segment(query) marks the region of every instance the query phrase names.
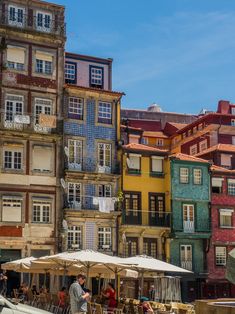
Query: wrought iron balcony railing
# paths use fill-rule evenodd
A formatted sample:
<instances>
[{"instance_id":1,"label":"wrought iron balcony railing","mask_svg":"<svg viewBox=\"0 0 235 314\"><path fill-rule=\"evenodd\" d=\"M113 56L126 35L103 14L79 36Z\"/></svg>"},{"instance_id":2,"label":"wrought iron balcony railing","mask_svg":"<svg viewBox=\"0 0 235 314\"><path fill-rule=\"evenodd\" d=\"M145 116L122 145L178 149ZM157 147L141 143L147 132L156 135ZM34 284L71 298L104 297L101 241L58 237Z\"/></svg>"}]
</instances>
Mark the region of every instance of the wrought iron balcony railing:
<instances>
[{"instance_id":1,"label":"wrought iron balcony railing","mask_svg":"<svg viewBox=\"0 0 235 314\"><path fill-rule=\"evenodd\" d=\"M162 212L156 211L152 211L132 210L123 210L122 217L122 224L127 225L140 225L144 226L165 227L170 227L171 214L170 212L160 211Z\"/></svg>"},{"instance_id":2,"label":"wrought iron balcony railing","mask_svg":"<svg viewBox=\"0 0 235 314\"><path fill-rule=\"evenodd\" d=\"M61 18L55 14L55 18L52 18L50 14L43 16L42 14L37 16L33 15L33 11L30 9L27 10L29 14L25 14L23 10L13 11L7 9L3 10L0 10L0 25L24 30L34 31L46 34L56 35L65 37L66 33L66 25L63 17Z\"/></svg>"},{"instance_id":3,"label":"wrought iron balcony railing","mask_svg":"<svg viewBox=\"0 0 235 314\"><path fill-rule=\"evenodd\" d=\"M89 196L80 196L82 197L77 197L75 201L75 199L70 198L70 200L65 200L64 203L64 208L67 209L76 211L89 210L95 210L104 212L109 213L107 212L117 211L118 209L118 205L117 198L113 197L108 197L106 198L102 197L102 201L100 197L93 196L95 197Z\"/></svg>"},{"instance_id":4,"label":"wrought iron balcony railing","mask_svg":"<svg viewBox=\"0 0 235 314\"><path fill-rule=\"evenodd\" d=\"M8 130L25 131L39 133L49 134L53 134L62 132L62 121L59 121L57 117L53 115L44 115L46 122L45 120L43 124L40 124L39 119L39 115L35 116L36 115L26 114L15 114L7 112L1 112L0 115L0 129Z\"/></svg>"}]
</instances>

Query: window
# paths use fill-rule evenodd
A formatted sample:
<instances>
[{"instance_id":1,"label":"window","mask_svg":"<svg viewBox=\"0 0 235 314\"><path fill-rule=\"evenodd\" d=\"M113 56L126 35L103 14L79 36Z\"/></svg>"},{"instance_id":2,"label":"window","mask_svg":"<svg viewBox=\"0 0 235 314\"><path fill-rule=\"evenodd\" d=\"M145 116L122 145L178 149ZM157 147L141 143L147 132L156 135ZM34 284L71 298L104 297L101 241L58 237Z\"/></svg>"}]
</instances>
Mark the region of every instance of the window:
<instances>
[{"instance_id":1,"label":"window","mask_svg":"<svg viewBox=\"0 0 235 314\"><path fill-rule=\"evenodd\" d=\"M136 135L129 135L129 143L135 143L139 144L139 142L140 136Z\"/></svg>"},{"instance_id":2,"label":"window","mask_svg":"<svg viewBox=\"0 0 235 314\"><path fill-rule=\"evenodd\" d=\"M139 213L141 209L140 200L140 194L130 193L125 193L124 196L124 204L126 215L129 215L138 216Z\"/></svg>"},{"instance_id":3,"label":"window","mask_svg":"<svg viewBox=\"0 0 235 314\"><path fill-rule=\"evenodd\" d=\"M7 170L22 170L23 154L23 148L11 147L8 147L4 148L4 168Z\"/></svg>"},{"instance_id":4,"label":"window","mask_svg":"<svg viewBox=\"0 0 235 314\"><path fill-rule=\"evenodd\" d=\"M99 227L98 230L98 248L101 249L106 249L111 250L112 236L112 232L110 227Z\"/></svg>"},{"instance_id":5,"label":"window","mask_svg":"<svg viewBox=\"0 0 235 314\"><path fill-rule=\"evenodd\" d=\"M72 63L66 62L65 65L65 82L69 84L76 84L77 71L76 70L76 63Z\"/></svg>"},{"instance_id":6,"label":"window","mask_svg":"<svg viewBox=\"0 0 235 314\"><path fill-rule=\"evenodd\" d=\"M98 191L99 197L111 197L112 195L112 189L111 185L107 184L103 185L98 185Z\"/></svg>"},{"instance_id":7,"label":"window","mask_svg":"<svg viewBox=\"0 0 235 314\"><path fill-rule=\"evenodd\" d=\"M194 211L194 205L190 204L183 204L183 228L185 233L194 233L195 229L194 216L195 216Z\"/></svg>"},{"instance_id":8,"label":"window","mask_svg":"<svg viewBox=\"0 0 235 314\"><path fill-rule=\"evenodd\" d=\"M82 141L78 140L70 139L68 141L68 148L69 152L68 161L68 165L69 169L75 169L81 171L82 157Z\"/></svg>"},{"instance_id":9,"label":"window","mask_svg":"<svg viewBox=\"0 0 235 314\"><path fill-rule=\"evenodd\" d=\"M231 166L231 159L232 155L226 154L221 154L221 164L223 167L230 168Z\"/></svg>"},{"instance_id":10,"label":"window","mask_svg":"<svg viewBox=\"0 0 235 314\"><path fill-rule=\"evenodd\" d=\"M51 115L52 113L52 101L48 99L44 99L36 98L35 101L35 125L36 123L37 127L40 127L39 118L40 114Z\"/></svg>"},{"instance_id":11,"label":"window","mask_svg":"<svg viewBox=\"0 0 235 314\"><path fill-rule=\"evenodd\" d=\"M202 170L200 169L193 169L193 183L196 185L201 185L202 183Z\"/></svg>"},{"instance_id":12,"label":"window","mask_svg":"<svg viewBox=\"0 0 235 314\"><path fill-rule=\"evenodd\" d=\"M235 126L235 119L231 119L231 125L234 126Z\"/></svg>"},{"instance_id":13,"label":"window","mask_svg":"<svg viewBox=\"0 0 235 314\"><path fill-rule=\"evenodd\" d=\"M227 251L226 247L222 247L222 246L220 247L215 247L216 262L216 266L226 266L226 259Z\"/></svg>"},{"instance_id":14,"label":"window","mask_svg":"<svg viewBox=\"0 0 235 314\"><path fill-rule=\"evenodd\" d=\"M12 46L8 45L7 48L7 65L9 69L15 69L13 70L23 71L25 66L25 48L18 47L16 46Z\"/></svg>"},{"instance_id":15,"label":"window","mask_svg":"<svg viewBox=\"0 0 235 314\"><path fill-rule=\"evenodd\" d=\"M189 172L188 168L180 168L180 183L184 183L184 184L189 182Z\"/></svg>"},{"instance_id":16,"label":"window","mask_svg":"<svg viewBox=\"0 0 235 314\"><path fill-rule=\"evenodd\" d=\"M68 229L68 249L82 249L82 230L81 226L69 226Z\"/></svg>"},{"instance_id":17,"label":"window","mask_svg":"<svg viewBox=\"0 0 235 314\"><path fill-rule=\"evenodd\" d=\"M157 258L157 240L152 238L151 239L147 238L144 238L143 245L143 254L149 256L154 257L152 258Z\"/></svg>"},{"instance_id":18,"label":"window","mask_svg":"<svg viewBox=\"0 0 235 314\"><path fill-rule=\"evenodd\" d=\"M149 225L152 226L169 226L170 222L169 217L170 219L169 215L166 215L165 210L165 194L149 193Z\"/></svg>"},{"instance_id":19,"label":"window","mask_svg":"<svg viewBox=\"0 0 235 314\"><path fill-rule=\"evenodd\" d=\"M190 146L190 155L194 155L197 154L197 144L196 144L192 146Z\"/></svg>"},{"instance_id":20,"label":"window","mask_svg":"<svg viewBox=\"0 0 235 314\"><path fill-rule=\"evenodd\" d=\"M21 222L22 220L22 198L21 198L18 196L3 196L2 199L2 221L5 222Z\"/></svg>"},{"instance_id":21,"label":"window","mask_svg":"<svg viewBox=\"0 0 235 314\"><path fill-rule=\"evenodd\" d=\"M79 183L68 183L68 197L69 207L75 209L80 209L81 207L81 184Z\"/></svg>"},{"instance_id":22,"label":"window","mask_svg":"<svg viewBox=\"0 0 235 314\"><path fill-rule=\"evenodd\" d=\"M126 240L124 244L124 249L123 253L124 257L129 257L138 255L138 240L137 238L133 238L130 237L126 238Z\"/></svg>"},{"instance_id":23,"label":"window","mask_svg":"<svg viewBox=\"0 0 235 314\"><path fill-rule=\"evenodd\" d=\"M51 146L41 146L35 145L33 148L32 153L32 157L33 161L32 166L33 171L35 171L47 173L52 171L53 167L53 150Z\"/></svg>"},{"instance_id":24,"label":"window","mask_svg":"<svg viewBox=\"0 0 235 314\"><path fill-rule=\"evenodd\" d=\"M90 66L90 87L103 88L103 68L99 67Z\"/></svg>"},{"instance_id":25,"label":"window","mask_svg":"<svg viewBox=\"0 0 235 314\"><path fill-rule=\"evenodd\" d=\"M222 190L223 178L219 178L215 177L213 178L212 179L212 193L218 193L216 194L222 193Z\"/></svg>"},{"instance_id":26,"label":"window","mask_svg":"<svg viewBox=\"0 0 235 314\"><path fill-rule=\"evenodd\" d=\"M180 245L180 253L181 263L181 267L190 271L192 270L192 245Z\"/></svg>"},{"instance_id":27,"label":"window","mask_svg":"<svg viewBox=\"0 0 235 314\"><path fill-rule=\"evenodd\" d=\"M228 194L231 195L235 195L235 180L233 179L228 179Z\"/></svg>"},{"instance_id":28,"label":"window","mask_svg":"<svg viewBox=\"0 0 235 314\"><path fill-rule=\"evenodd\" d=\"M17 125L18 124L14 122L17 115L21 115L23 114L23 110L24 100L23 96L6 94L5 107L4 127L16 127Z\"/></svg>"},{"instance_id":29,"label":"window","mask_svg":"<svg viewBox=\"0 0 235 314\"><path fill-rule=\"evenodd\" d=\"M200 152L201 152L207 149L207 140L204 140L200 142L199 145Z\"/></svg>"},{"instance_id":30,"label":"window","mask_svg":"<svg viewBox=\"0 0 235 314\"><path fill-rule=\"evenodd\" d=\"M9 7L8 5L8 21L9 25L20 27L23 27L25 23L25 9L20 7L10 5Z\"/></svg>"},{"instance_id":31,"label":"window","mask_svg":"<svg viewBox=\"0 0 235 314\"><path fill-rule=\"evenodd\" d=\"M108 124L112 124L112 105L111 103L103 102L99 102L98 107L98 122L101 123Z\"/></svg>"},{"instance_id":32,"label":"window","mask_svg":"<svg viewBox=\"0 0 235 314\"><path fill-rule=\"evenodd\" d=\"M163 157L152 156L151 159L151 173L152 175L156 174L161 175L163 174Z\"/></svg>"},{"instance_id":33,"label":"window","mask_svg":"<svg viewBox=\"0 0 235 314\"><path fill-rule=\"evenodd\" d=\"M52 70L53 61L53 57L51 54L44 52L40 51L36 51L35 58L36 58L36 62L35 67L36 65L35 72L48 75L51 75L53 71Z\"/></svg>"},{"instance_id":34,"label":"window","mask_svg":"<svg viewBox=\"0 0 235 314\"><path fill-rule=\"evenodd\" d=\"M235 115L235 107L231 107L231 114Z\"/></svg>"},{"instance_id":35,"label":"window","mask_svg":"<svg viewBox=\"0 0 235 314\"><path fill-rule=\"evenodd\" d=\"M111 171L111 144L102 143L98 143L98 172L105 173L110 173Z\"/></svg>"},{"instance_id":36,"label":"window","mask_svg":"<svg viewBox=\"0 0 235 314\"><path fill-rule=\"evenodd\" d=\"M235 145L235 136L232 136L232 145ZM234 107L234 109L235 109L235 108Z\"/></svg>"},{"instance_id":37,"label":"window","mask_svg":"<svg viewBox=\"0 0 235 314\"><path fill-rule=\"evenodd\" d=\"M144 145L148 145L148 138L147 137L143 137L142 140L142 144ZM138 144L138 141L137 142Z\"/></svg>"},{"instance_id":38,"label":"window","mask_svg":"<svg viewBox=\"0 0 235 314\"><path fill-rule=\"evenodd\" d=\"M129 154L129 156L126 160L128 169L128 173L133 174L140 174L141 168L141 155L135 154Z\"/></svg>"},{"instance_id":39,"label":"window","mask_svg":"<svg viewBox=\"0 0 235 314\"><path fill-rule=\"evenodd\" d=\"M231 209L220 209L219 211L220 223L220 227L225 228L231 228L232 226L232 218L233 210Z\"/></svg>"},{"instance_id":40,"label":"window","mask_svg":"<svg viewBox=\"0 0 235 314\"><path fill-rule=\"evenodd\" d=\"M52 27L52 15L48 13L41 12L37 12L36 15L36 26L37 30L45 32L50 32Z\"/></svg>"},{"instance_id":41,"label":"window","mask_svg":"<svg viewBox=\"0 0 235 314\"><path fill-rule=\"evenodd\" d=\"M50 223L50 217L51 203L47 201L38 201L34 200L33 203L33 209L32 222L35 223Z\"/></svg>"},{"instance_id":42,"label":"window","mask_svg":"<svg viewBox=\"0 0 235 314\"><path fill-rule=\"evenodd\" d=\"M156 146L161 146L159 147L164 146L164 140L162 139L156 139Z\"/></svg>"},{"instance_id":43,"label":"window","mask_svg":"<svg viewBox=\"0 0 235 314\"><path fill-rule=\"evenodd\" d=\"M80 119L78 120L83 120L84 102L83 98L71 97L69 97L69 109L68 107L69 117L71 118Z\"/></svg>"}]
</instances>

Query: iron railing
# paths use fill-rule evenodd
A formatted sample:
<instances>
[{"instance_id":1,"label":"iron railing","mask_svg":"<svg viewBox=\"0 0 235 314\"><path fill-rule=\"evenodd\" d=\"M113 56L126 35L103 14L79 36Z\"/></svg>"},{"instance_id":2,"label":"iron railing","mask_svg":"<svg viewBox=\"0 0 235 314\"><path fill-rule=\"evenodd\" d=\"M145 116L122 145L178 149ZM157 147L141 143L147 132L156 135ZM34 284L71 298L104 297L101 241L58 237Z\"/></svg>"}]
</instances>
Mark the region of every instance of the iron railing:
<instances>
[{"instance_id":1,"label":"iron railing","mask_svg":"<svg viewBox=\"0 0 235 314\"><path fill-rule=\"evenodd\" d=\"M16 12L12 16L12 12L7 9L3 10L0 10L0 25L19 29L39 32L41 33L55 35L64 37L66 34L66 25L64 21L64 18L59 16L53 19L51 17L49 20L44 17L39 21L38 16L32 15L29 13L33 10L28 10L28 14Z\"/></svg>"},{"instance_id":2,"label":"iron railing","mask_svg":"<svg viewBox=\"0 0 235 314\"><path fill-rule=\"evenodd\" d=\"M122 217L122 224L127 225L140 225L144 226L165 227L170 227L171 213L162 211L161 212L157 211L152 211L132 210L123 210Z\"/></svg>"},{"instance_id":3,"label":"iron railing","mask_svg":"<svg viewBox=\"0 0 235 314\"><path fill-rule=\"evenodd\" d=\"M64 208L67 209L76 211L89 210L95 210L105 212L105 208L107 213L110 209L110 211L117 211L118 209L118 203L116 197L112 198L112 201L113 205L111 205L108 202L105 204L101 202L97 204L97 202L94 202L94 199L98 200L98 197L94 196L81 196L79 199L78 196L76 200L69 199L71 200L66 199L64 202Z\"/></svg>"}]
</instances>

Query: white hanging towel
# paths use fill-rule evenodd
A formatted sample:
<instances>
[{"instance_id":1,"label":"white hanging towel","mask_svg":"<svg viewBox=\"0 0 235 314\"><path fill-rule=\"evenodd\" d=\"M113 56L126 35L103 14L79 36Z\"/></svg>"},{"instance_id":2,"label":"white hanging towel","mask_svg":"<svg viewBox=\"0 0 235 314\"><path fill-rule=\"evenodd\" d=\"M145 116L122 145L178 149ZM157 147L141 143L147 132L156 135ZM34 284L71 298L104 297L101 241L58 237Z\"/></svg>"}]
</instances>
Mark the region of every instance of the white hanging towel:
<instances>
[{"instance_id":1,"label":"white hanging towel","mask_svg":"<svg viewBox=\"0 0 235 314\"><path fill-rule=\"evenodd\" d=\"M99 205L99 198L97 197L93 197L93 205Z\"/></svg>"},{"instance_id":2,"label":"white hanging towel","mask_svg":"<svg viewBox=\"0 0 235 314\"><path fill-rule=\"evenodd\" d=\"M114 211L115 199L110 197L98 197L99 209L100 212L109 213L111 212L109 211ZM93 198L93 202L94 204L94 200Z\"/></svg>"}]
</instances>

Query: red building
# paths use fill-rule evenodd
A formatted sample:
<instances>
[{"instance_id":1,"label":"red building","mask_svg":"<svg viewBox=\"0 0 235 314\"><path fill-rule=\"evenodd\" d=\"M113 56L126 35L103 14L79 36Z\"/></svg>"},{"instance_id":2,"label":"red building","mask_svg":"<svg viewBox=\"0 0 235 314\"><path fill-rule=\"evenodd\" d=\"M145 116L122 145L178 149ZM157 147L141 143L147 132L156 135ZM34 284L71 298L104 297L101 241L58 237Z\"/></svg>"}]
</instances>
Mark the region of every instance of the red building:
<instances>
[{"instance_id":1,"label":"red building","mask_svg":"<svg viewBox=\"0 0 235 314\"><path fill-rule=\"evenodd\" d=\"M229 283L225 278L227 255L235 246L235 231L234 233L235 221L234 207L235 203L235 171L216 166L211 167L212 172L211 203L211 212L212 234L208 250L207 257L208 277L207 282L204 288L204 296L208 298L213 297L217 298L228 297L235 297L235 286Z\"/></svg>"}]
</instances>

